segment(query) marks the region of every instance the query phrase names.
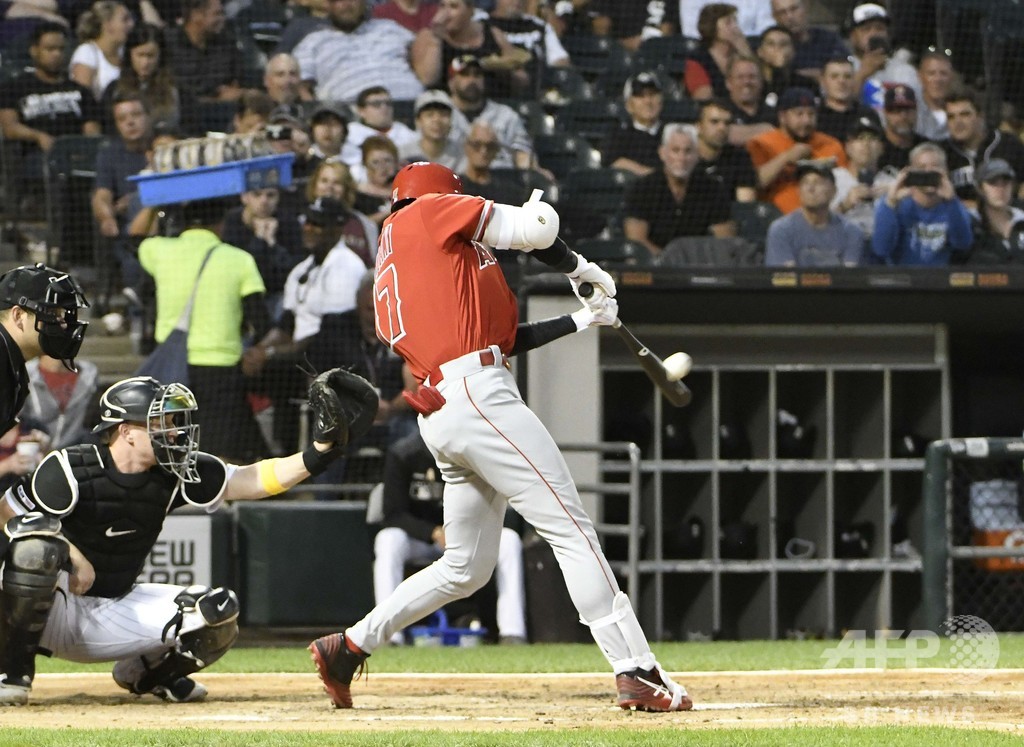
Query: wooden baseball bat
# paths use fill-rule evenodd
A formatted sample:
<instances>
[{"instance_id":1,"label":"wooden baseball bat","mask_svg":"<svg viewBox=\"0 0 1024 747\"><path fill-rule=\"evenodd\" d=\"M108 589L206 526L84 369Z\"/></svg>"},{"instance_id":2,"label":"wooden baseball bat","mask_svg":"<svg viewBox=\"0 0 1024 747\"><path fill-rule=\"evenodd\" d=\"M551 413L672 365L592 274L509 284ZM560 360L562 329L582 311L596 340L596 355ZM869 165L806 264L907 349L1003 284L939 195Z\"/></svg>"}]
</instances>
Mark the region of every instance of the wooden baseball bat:
<instances>
[{"instance_id":1,"label":"wooden baseball bat","mask_svg":"<svg viewBox=\"0 0 1024 747\"><path fill-rule=\"evenodd\" d=\"M692 399L692 393L682 381L669 379L662 360L637 338L620 319L616 319L612 326L629 349L634 355L648 377L674 407L686 407ZM579 286L580 297L589 298L595 289L591 283L585 282Z\"/></svg>"}]
</instances>

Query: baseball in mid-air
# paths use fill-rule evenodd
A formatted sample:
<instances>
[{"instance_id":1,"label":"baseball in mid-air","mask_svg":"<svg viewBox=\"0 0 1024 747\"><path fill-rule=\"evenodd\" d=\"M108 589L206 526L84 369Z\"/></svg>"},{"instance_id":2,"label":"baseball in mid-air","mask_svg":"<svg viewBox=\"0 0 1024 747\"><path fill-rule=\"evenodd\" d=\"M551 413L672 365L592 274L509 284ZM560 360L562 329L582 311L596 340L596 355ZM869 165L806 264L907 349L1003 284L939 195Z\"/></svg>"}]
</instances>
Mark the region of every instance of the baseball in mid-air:
<instances>
[{"instance_id":1,"label":"baseball in mid-air","mask_svg":"<svg viewBox=\"0 0 1024 747\"><path fill-rule=\"evenodd\" d=\"M667 378L671 381L677 381L683 378L690 372L693 362L691 356L683 352L677 352L667 357L663 362L667 373Z\"/></svg>"}]
</instances>

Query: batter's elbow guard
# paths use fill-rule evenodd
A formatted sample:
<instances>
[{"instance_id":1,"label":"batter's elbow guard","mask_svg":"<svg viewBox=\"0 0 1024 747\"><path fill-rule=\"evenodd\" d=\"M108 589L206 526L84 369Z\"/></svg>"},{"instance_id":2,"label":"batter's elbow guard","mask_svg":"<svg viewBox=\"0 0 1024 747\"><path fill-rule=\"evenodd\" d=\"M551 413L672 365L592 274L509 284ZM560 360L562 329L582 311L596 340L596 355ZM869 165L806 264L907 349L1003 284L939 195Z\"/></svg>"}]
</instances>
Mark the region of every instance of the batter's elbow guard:
<instances>
[{"instance_id":1,"label":"batter's elbow guard","mask_svg":"<svg viewBox=\"0 0 1024 747\"><path fill-rule=\"evenodd\" d=\"M513 249L527 251L551 246L557 237L560 225L559 216L552 206L542 201L531 201L520 207L494 203L492 215L483 236L484 242L498 249Z\"/></svg>"}]
</instances>

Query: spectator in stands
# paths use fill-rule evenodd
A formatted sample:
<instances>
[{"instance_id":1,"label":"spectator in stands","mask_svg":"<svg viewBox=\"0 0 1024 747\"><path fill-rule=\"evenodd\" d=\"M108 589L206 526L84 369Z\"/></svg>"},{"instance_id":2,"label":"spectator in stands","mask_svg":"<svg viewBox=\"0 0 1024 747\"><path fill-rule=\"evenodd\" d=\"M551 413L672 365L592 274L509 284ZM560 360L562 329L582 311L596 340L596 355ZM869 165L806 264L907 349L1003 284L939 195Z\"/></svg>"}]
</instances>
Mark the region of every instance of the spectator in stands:
<instances>
[{"instance_id":1,"label":"spectator in stands","mask_svg":"<svg viewBox=\"0 0 1024 747\"><path fill-rule=\"evenodd\" d=\"M340 203L344 212L341 218L341 239L349 249L359 257L366 267L373 265L377 247L379 232L378 228L366 215L354 210L357 189L348 167L342 162L336 160L322 161L316 168L307 185L306 195L309 202L313 203L319 198L330 198ZM337 219L334 214L335 206L330 203L328 221L332 222Z\"/></svg>"},{"instance_id":2,"label":"spectator in stands","mask_svg":"<svg viewBox=\"0 0 1024 747\"><path fill-rule=\"evenodd\" d=\"M671 239L681 236L697 236L710 235L718 237L735 236L735 228L730 215L731 196L723 185L699 169L698 135L694 125L671 123L664 127L659 154L663 164L662 169L639 179L628 187L624 202L624 233L628 239L643 243L656 257Z\"/></svg>"},{"instance_id":3,"label":"spectator in stands","mask_svg":"<svg viewBox=\"0 0 1024 747\"><path fill-rule=\"evenodd\" d=\"M50 439L49 435L40 429L43 424L24 420L17 423L0 436L0 491L5 491L14 485L18 478L33 471L49 449ZM20 450L17 445L23 442L35 442L35 448L31 450Z\"/></svg>"},{"instance_id":4,"label":"spectator in stands","mask_svg":"<svg viewBox=\"0 0 1024 747\"><path fill-rule=\"evenodd\" d=\"M437 0L379 0L373 7L373 17L378 18L386 18L416 34L430 27L437 9Z\"/></svg>"},{"instance_id":5,"label":"spectator in stands","mask_svg":"<svg viewBox=\"0 0 1024 747\"><path fill-rule=\"evenodd\" d=\"M399 157L395 144L383 135L372 135L364 140L361 147L362 152L361 179L357 179L357 193L354 205L355 210L364 214L379 227L390 213L392 192L391 183L398 169Z\"/></svg>"},{"instance_id":6,"label":"spectator in stands","mask_svg":"<svg viewBox=\"0 0 1024 747\"><path fill-rule=\"evenodd\" d=\"M493 26L503 31L511 43L529 52L532 58L528 70L530 77L530 92L537 90L544 67L571 67L571 62L568 54L562 45L553 26L535 15L526 13L524 0L495 0L494 6L489 15Z\"/></svg>"},{"instance_id":7,"label":"spectator in stands","mask_svg":"<svg viewBox=\"0 0 1024 747\"><path fill-rule=\"evenodd\" d=\"M819 26L811 25L808 21L806 5L804 0L771 0L772 15L777 23L791 32L795 47L794 69L801 74L816 79L820 77L826 62L834 57L847 55L848 51L841 37L833 31Z\"/></svg>"},{"instance_id":8,"label":"spectator in stands","mask_svg":"<svg viewBox=\"0 0 1024 747\"><path fill-rule=\"evenodd\" d=\"M879 112L884 108L884 94L895 85L902 84L916 89L919 84L916 70L910 62L910 53L904 49L893 50L889 29L890 17L883 6L873 3L862 3L853 8L849 21L849 45L855 59L854 89L859 93L861 102Z\"/></svg>"},{"instance_id":9,"label":"spectator in stands","mask_svg":"<svg viewBox=\"0 0 1024 747\"><path fill-rule=\"evenodd\" d=\"M395 119L394 102L387 89L382 86L372 86L361 91L358 95L355 105L357 120L348 125L348 135L342 149L342 159L351 169L358 182L366 178L362 171L362 153L361 146L364 140L372 136L385 136L397 147L416 141L418 137L415 132L405 124Z\"/></svg>"},{"instance_id":10,"label":"spectator in stands","mask_svg":"<svg viewBox=\"0 0 1024 747\"><path fill-rule=\"evenodd\" d=\"M347 137L348 115L342 107L331 103L320 103L310 116L309 125L312 141L311 156L321 160L341 156L342 147Z\"/></svg>"},{"instance_id":11,"label":"spectator in stands","mask_svg":"<svg viewBox=\"0 0 1024 747\"><path fill-rule=\"evenodd\" d=\"M162 32L155 26L148 24L138 24L128 35L124 48L120 69L120 76L103 92L102 105L107 126L103 129L112 134L115 130L109 115L112 100L118 96L137 95L144 101L154 128L166 128L176 130L182 127L183 100L185 96L177 87L166 57Z\"/></svg>"},{"instance_id":12,"label":"spectator in stands","mask_svg":"<svg viewBox=\"0 0 1024 747\"><path fill-rule=\"evenodd\" d=\"M785 214L799 207L799 190L796 178L795 165L797 161L835 157L837 165L846 166L846 157L842 144L836 139L817 131L817 105L813 94L808 89L795 88L784 91L779 102L779 128L752 139L747 146L761 186L761 199L772 202Z\"/></svg>"},{"instance_id":13,"label":"spectator in stands","mask_svg":"<svg viewBox=\"0 0 1024 747\"><path fill-rule=\"evenodd\" d=\"M872 109L861 103L854 89L854 68L851 59L845 56L828 60L824 66L821 78L821 88L822 96L818 107L817 120L818 130L840 141L846 138L853 124L864 117L868 117L880 124L878 114Z\"/></svg>"},{"instance_id":14,"label":"spectator in stands","mask_svg":"<svg viewBox=\"0 0 1024 747\"><path fill-rule=\"evenodd\" d=\"M350 452L363 445L375 445L385 450L394 442L417 430L416 414L401 395L405 388L415 389L417 383L405 368L403 360L377 337L374 309L374 271L370 269L363 272L357 279L354 308L340 313L327 313L322 316L319 330L308 346L309 363L313 370L320 371L341 366L365 378L377 389L380 400L373 428L357 443L350 444Z\"/></svg>"},{"instance_id":15,"label":"spectator in stands","mask_svg":"<svg viewBox=\"0 0 1024 747\"><path fill-rule=\"evenodd\" d=\"M69 20L61 14L61 7L56 0L13 0L0 9L0 48L7 50L23 49L38 26L44 22L55 23L61 26L66 35L70 28Z\"/></svg>"},{"instance_id":16,"label":"spectator in stands","mask_svg":"<svg viewBox=\"0 0 1024 747\"><path fill-rule=\"evenodd\" d=\"M872 236L872 250L875 256L891 265L946 265L968 251L973 240L969 212L957 197L948 175L945 151L936 143L926 142L917 146L910 152L910 167L902 170L890 186L885 198L876 202L875 230ZM936 186L907 186L906 181L911 174L915 180L921 178L923 174L933 174Z\"/></svg>"},{"instance_id":17,"label":"spectator in stands","mask_svg":"<svg viewBox=\"0 0 1024 747\"><path fill-rule=\"evenodd\" d=\"M177 85L196 97L199 101L210 100L234 101L241 97L242 61L236 47L235 40L226 25L226 17L221 0L183 0L181 24L170 29L166 38L169 64L174 72Z\"/></svg>"},{"instance_id":18,"label":"spectator in stands","mask_svg":"<svg viewBox=\"0 0 1024 747\"><path fill-rule=\"evenodd\" d=\"M630 120L611 130L600 148L602 165L626 170L644 177L662 165L658 155L662 125L660 118L663 106L662 86L656 74L647 70L633 75L624 84L623 97Z\"/></svg>"},{"instance_id":19,"label":"spectator in stands","mask_svg":"<svg viewBox=\"0 0 1024 747\"><path fill-rule=\"evenodd\" d=\"M914 128L917 117L917 99L913 89L904 85L897 85L885 92L884 103L884 126L885 138L882 155L879 161L880 168L890 168L895 171L905 168L909 162L909 153L913 148L927 140L915 132Z\"/></svg>"},{"instance_id":20,"label":"spectator in stands","mask_svg":"<svg viewBox=\"0 0 1024 747\"><path fill-rule=\"evenodd\" d=\"M691 97L700 101L716 96L722 97L727 96L726 78L732 61L738 57L753 58L750 47L737 22L736 6L726 3L710 3L701 10L698 26L701 38L701 46L687 59L684 76L684 84Z\"/></svg>"},{"instance_id":21,"label":"spectator in stands","mask_svg":"<svg viewBox=\"0 0 1024 747\"><path fill-rule=\"evenodd\" d=\"M950 136L942 143L948 162L950 177L961 200L973 202L977 196L974 171L976 164L989 160L1000 158L1008 162L1016 173L1024 173L1024 146L1019 139L988 127L983 115L977 96L967 88L949 93L945 106ZM1024 191L1017 195L1024 198Z\"/></svg>"},{"instance_id":22,"label":"spectator in stands","mask_svg":"<svg viewBox=\"0 0 1024 747\"><path fill-rule=\"evenodd\" d=\"M768 230L766 241L765 266L796 266L805 267L856 266L861 264L864 250L865 236L858 227L830 209L836 190L835 176L831 167L827 161L799 161L796 167L800 205L798 209L772 222Z\"/></svg>"},{"instance_id":23,"label":"spectator in stands","mask_svg":"<svg viewBox=\"0 0 1024 747\"><path fill-rule=\"evenodd\" d=\"M865 116L852 124L845 139L845 150L848 160L846 167L835 167L834 174L837 189L832 204L832 209L860 228L866 237L873 233L875 212L874 202L885 195L897 172L892 168L880 169L878 163L883 147L884 134L882 129L873 118Z\"/></svg>"},{"instance_id":24,"label":"spectator in stands","mask_svg":"<svg viewBox=\"0 0 1024 747\"><path fill-rule=\"evenodd\" d=\"M107 87L120 76L122 57L122 49L135 23L127 7L116 0L98 0L79 17L76 31L80 44L72 55L70 63L70 78L92 91L98 101Z\"/></svg>"},{"instance_id":25,"label":"spectator in stands","mask_svg":"<svg viewBox=\"0 0 1024 747\"><path fill-rule=\"evenodd\" d=\"M465 152L464 162L460 171L464 193L476 195L504 204L520 204L524 201L523 188L519 183L493 173L492 165L501 148L499 140L492 127L486 121L478 120L472 124L464 146Z\"/></svg>"},{"instance_id":26,"label":"spectator in stands","mask_svg":"<svg viewBox=\"0 0 1024 747\"><path fill-rule=\"evenodd\" d=\"M419 137L416 141L399 147L400 165L422 160L439 163L456 170L463 156L462 141L454 138L452 130L452 111L454 107L452 101L447 94L440 90L430 89L417 98L414 106L416 129Z\"/></svg>"},{"instance_id":27,"label":"spectator in stands","mask_svg":"<svg viewBox=\"0 0 1024 747\"><path fill-rule=\"evenodd\" d=\"M611 37L627 50L634 51L638 49L643 39L674 34L679 26L678 10L671 1L657 2L621 2L621 0L592 0L588 3L573 2L590 20L590 31L596 35ZM556 7L556 13L561 12Z\"/></svg>"},{"instance_id":28,"label":"spectator in stands","mask_svg":"<svg viewBox=\"0 0 1024 747\"><path fill-rule=\"evenodd\" d=\"M1024 262L1024 211L1013 205L1016 189L1016 175L1012 167L1005 160L997 158L980 163L976 171L978 197L976 213L972 215L974 239L968 261L972 264L1019 264Z\"/></svg>"},{"instance_id":29,"label":"spectator in stands","mask_svg":"<svg viewBox=\"0 0 1024 747\"><path fill-rule=\"evenodd\" d=\"M18 143L21 147L21 185L22 205L28 210L39 203L38 196L42 189L44 154L50 152L57 137L74 134L99 135L101 117L97 103L90 90L66 77L65 53L67 38L64 28L56 23L43 22L34 30L29 51L34 65L0 88L0 124L5 141Z\"/></svg>"},{"instance_id":30,"label":"spectator in stands","mask_svg":"<svg viewBox=\"0 0 1024 747\"><path fill-rule=\"evenodd\" d=\"M249 90L243 92L237 101L232 130L236 134L248 134L257 132L264 129L270 121L270 117L275 110L275 103L268 94L261 91Z\"/></svg>"},{"instance_id":31,"label":"spectator in stands","mask_svg":"<svg viewBox=\"0 0 1024 747\"><path fill-rule=\"evenodd\" d=\"M343 228L349 217L349 211L341 201L331 197L317 197L306 209L302 226L303 244L309 255L292 269L285 283L282 312L272 328L258 338L259 342L245 352L243 368L247 376L254 377L261 374L262 387L268 391L274 403L274 436L280 447L286 451L297 449L298 427L298 410L290 400L304 391L307 377L297 366L320 330L324 315L341 313L355 308L355 295L358 284L366 269L364 261L347 246L342 238Z\"/></svg>"},{"instance_id":32,"label":"spectator in stands","mask_svg":"<svg viewBox=\"0 0 1024 747\"><path fill-rule=\"evenodd\" d=\"M330 0L328 7L331 26L311 32L295 47L294 54L300 65L303 80L304 98L348 102L354 101L359 92L372 85L384 85L396 98L413 99L423 91L424 84L436 80L436 73L431 66L426 32L418 38L391 20L370 18L365 0Z\"/></svg>"},{"instance_id":33,"label":"spectator in stands","mask_svg":"<svg viewBox=\"0 0 1024 747\"><path fill-rule=\"evenodd\" d=\"M737 9L737 21L740 29L745 36L751 38L761 36L768 27L772 25L772 18L770 8L764 0L736 0L732 3ZM696 39L700 38L699 23L699 18L703 8L710 4L709 0L667 0L666 5L677 6L674 10L678 11L679 31L682 35Z\"/></svg>"},{"instance_id":34,"label":"spectator in stands","mask_svg":"<svg viewBox=\"0 0 1024 747\"><path fill-rule=\"evenodd\" d=\"M148 164L147 153L152 146L153 130L145 104L137 95L127 93L114 98L113 116L118 136L108 139L97 155L95 185L91 201L92 212L100 235L111 242L113 254L120 268L123 287L137 287L142 275L128 228L141 210L137 186L127 178L139 174Z\"/></svg>"},{"instance_id":35,"label":"spectator in stands","mask_svg":"<svg viewBox=\"0 0 1024 747\"><path fill-rule=\"evenodd\" d=\"M480 60L472 55L463 55L452 59L448 73L448 82L453 108L451 119L451 139L463 144L467 136L471 122L481 120L490 124L497 135L502 147L494 163L497 168L531 169L534 163L533 144L520 116L513 108L495 101L488 95L487 80Z\"/></svg>"},{"instance_id":36,"label":"spectator in stands","mask_svg":"<svg viewBox=\"0 0 1024 747\"><path fill-rule=\"evenodd\" d=\"M301 96L301 78L298 61L289 53L277 53L268 60L264 73L263 82L265 91L273 101L275 109L286 111L296 117L302 117Z\"/></svg>"},{"instance_id":37,"label":"spectator in stands","mask_svg":"<svg viewBox=\"0 0 1024 747\"><path fill-rule=\"evenodd\" d=\"M753 138L773 130L778 121L775 107L768 105L763 96L763 81L760 64L755 58L738 57L730 63L726 80L728 95L726 101L734 120L730 128L729 138L733 145L744 146Z\"/></svg>"},{"instance_id":38,"label":"spectator in stands","mask_svg":"<svg viewBox=\"0 0 1024 747\"><path fill-rule=\"evenodd\" d=\"M728 140L732 117L728 105L720 99L712 99L702 104L697 126L699 162L697 168L713 179L721 183L730 197L737 202L750 202L756 200L757 176L747 150L740 146L731 145Z\"/></svg>"},{"instance_id":39,"label":"spectator in stands","mask_svg":"<svg viewBox=\"0 0 1024 747\"><path fill-rule=\"evenodd\" d=\"M531 80L527 67L533 57L529 52L512 44L501 30L492 24L488 18L474 18L474 5L472 0L440 0L430 31L421 33L416 42L422 43L430 67L425 82L429 85L443 86L445 74L449 74L454 60L471 56L478 59L486 79L486 86L491 95L500 98L524 95L530 92Z\"/></svg>"},{"instance_id":40,"label":"spectator in stands","mask_svg":"<svg viewBox=\"0 0 1024 747\"><path fill-rule=\"evenodd\" d=\"M285 53L292 53L301 41L315 31L332 27L328 11L329 0L297 0L296 4L306 9L307 13L295 13L284 27L278 44L274 51L274 55Z\"/></svg>"},{"instance_id":41,"label":"spectator in stands","mask_svg":"<svg viewBox=\"0 0 1024 747\"><path fill-rule=\"evenodd\" d=\"M923 54L918 65L918 73L922 95L921 103L918 108L916 130L919 135L930 140L939 141L948 137L947 118L945 108L945 104L957 81L958 77L953 68L951 60L945 50L930 49Z\"/></svg>"},{"instance_id":42,"label":"spectator in stands","mask_svg":"<svg viewBox=\"0 0 1024 747\"><path fill-rule=\"evenodd\" d=\"M100 234L108 239L125 235L125 229L134 217L130 209L137 192L135 184L128 181L128 177L136 175L147 167L147 153L152 146L153 128L145 103L139 96L128 93L114 98L112 109L118 136L109 138L97 155L95 188L92 199L92 209Z\"/></svg>"},{"instance_id":43,"label":"spectator in stands","mask_svg":"<svg viewBox=\"0 0 1024 747\"><path fill-rule=\"evenodd\" d=\"M264 301L264 284L253 257L243 250L225 243L220 238L229 201L218 198L188 202L182 208L185 230L176 238L154 237L144 240L139 247L139 261L155 282L157 303L156 340L162 343L174 328L199 278L188 339L188 355L190 386L204 409L200 417L204 450L238 464L246 464L267 455L267 448L246 398L246 387L241 368L243 330L260 339L270 325ZM209 252L209 260L199 277L200 266Z\"/></svg>"},{"instance_id":44,"label":"spectator in stands","mask_svg":"<svg viewBox=\"0 0 1024 747\"><path fill-rule=\"evenodd\" d=\"M287 276L298 262L304 258L301 231L296 215L280 209L280 191L276 188L263 188L242 193L240 199L242 204L229 210L225 217L222 237L225 242L249 252L254 258L266 288L266 303L272 318L276 317Z\"/></svg>"},{"instance_id":45,"label":"spectator in stands","mask_svg":"<svg viewBox=\"0 0 1024 747\"><path fill-rule=\"evenodd\" d=\"M804 87L813 90L817 87L817 79L808 78L795 70L793 63L795 50L791 33L782 26L772 26L766 30L761 37L756 53L757 57L762 63L762 73L764 81L765 102L771 106L776 106L779 95L786 89L792 87Z\"/></svg>"},{"instance_id":46,"label":"spectator in stands","mask_svg":"<svg viewBox=\"0 0 1024 747\"><path fill-rule=\"evenodd\" d=\"M388 449L385 458L382 500L383 528L375 536L373 573L375 599L379 603L392 594L404 577L404 566L409 561L432 562L441 557L445 547L444 514L441 496L443 483L432 456L418 432L414 432ZM506 526L501 529L497 562L494 573L497 590L497 624L500 643L512 645L526 643L525 602L522 543L519 533ZM405 641L400 630L392 638L391 643L398 646Z\"/></svg>"},{"instance_id":47,"label":"spectator in stands","mask_svg":"<svg viewBox=\"0 0 1024 747\"><path fill-rule=\"evenodd\" d=\"M383 0L383 2L377 2L372 8L372 18L392 20L415 34L430 27L437 9L437 0Z\"/></svg>"},{"instance_id":48,"label":"spectator in stands","mask_svg":"<svg viewBox=\"0 0 1024 747\"><path fill-rule=\"evenodd\" d=\"M77 371L69 371L60 360L43 355L26 363L29 379L29 394L21 414L24 419L44 423L49 431L50 448L58 449L68 445L81 443L92 423L87 417L94 406L99 376L96 364L89 360L80 358L76 360Z\"/></svg>"}]
</instances>

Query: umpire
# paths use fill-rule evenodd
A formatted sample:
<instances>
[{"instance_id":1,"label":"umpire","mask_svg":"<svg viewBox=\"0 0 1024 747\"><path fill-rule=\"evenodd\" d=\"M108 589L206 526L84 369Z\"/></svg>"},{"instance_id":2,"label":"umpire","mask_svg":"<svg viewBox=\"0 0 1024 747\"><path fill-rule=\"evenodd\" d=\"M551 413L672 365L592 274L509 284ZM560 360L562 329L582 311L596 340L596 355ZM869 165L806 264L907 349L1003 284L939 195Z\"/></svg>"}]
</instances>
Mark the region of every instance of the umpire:
<instances>
[{"instance_id":1,"label":"umpire","mask_svg":"<svg viewBox=\"0 0 1024 747\"><path fill-rule=\"evenodd\" d=\"M78 310L89 305L80 287L70 275L38 263L19 267L0 276L0 339L4 343L0 355L0 433L5 433L15 425L29 392L29 380L25 362L44 354L59 359L70 370L75 371L74 360L80 350L88 323L78 319Z\"/></svg>"}]
</instances>

